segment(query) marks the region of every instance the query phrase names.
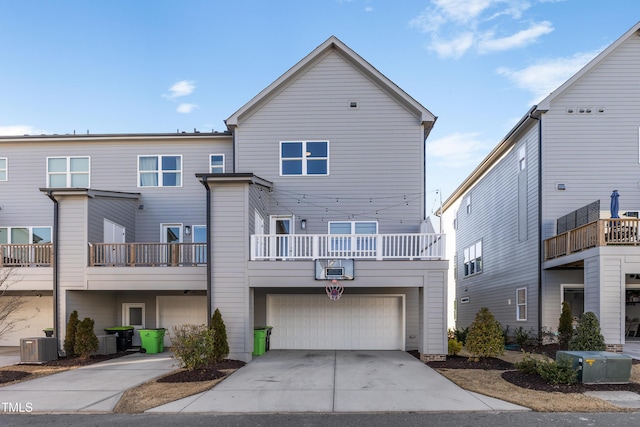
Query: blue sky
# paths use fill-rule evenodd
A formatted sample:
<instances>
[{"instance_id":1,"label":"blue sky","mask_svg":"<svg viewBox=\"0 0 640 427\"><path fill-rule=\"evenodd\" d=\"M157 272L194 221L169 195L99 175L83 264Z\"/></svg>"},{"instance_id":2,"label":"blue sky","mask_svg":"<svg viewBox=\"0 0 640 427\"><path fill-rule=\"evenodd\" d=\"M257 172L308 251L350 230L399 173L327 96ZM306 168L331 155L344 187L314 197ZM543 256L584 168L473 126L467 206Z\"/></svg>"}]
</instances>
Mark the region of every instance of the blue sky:
<instances>
[{"instance_id":1,"label":"blue sky","mask_svg":"<svg viewBox=\"0 0 640 427\"><path fill-rule=\"evenodd\" d=\"M337 36L439 118L427 142L427 212L438 208L438 188L445 199L533 104L537 102L640 20L639 0L369 0L290 0L252 1L160 0L60 1L0 0L0 135L86 133L126 133L224 130L224 120L331 35Z\"/></svg>"}]
</instances>

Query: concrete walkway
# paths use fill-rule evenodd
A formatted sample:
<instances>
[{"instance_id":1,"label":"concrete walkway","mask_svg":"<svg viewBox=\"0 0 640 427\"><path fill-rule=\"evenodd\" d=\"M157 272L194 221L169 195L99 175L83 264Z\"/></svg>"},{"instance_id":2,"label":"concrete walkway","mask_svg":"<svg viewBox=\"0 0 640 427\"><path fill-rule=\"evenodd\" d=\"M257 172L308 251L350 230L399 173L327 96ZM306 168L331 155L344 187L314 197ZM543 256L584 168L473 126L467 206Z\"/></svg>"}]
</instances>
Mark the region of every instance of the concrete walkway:
<instances>
[{"instance_id":1,"label":"concrete walkway","mask_svg":"<svg viewBox=\"0 0 640 427\"><path fill-rule=\"evenodd\" d=\"M176 363L169 352L156 354L148 354L136 353L107 361L39 378L0 388L0 402L9 402L15 405L21 404L23 408L28 404L34 412L111 412L126 390L177 369Z\"/></svg>"},{"instance_id":2,"label":"concrete walkway","mask_svg":"<svg viewBox=\"0 0 640 427\"><path fill-rule=\"evenodd\" d=\"M211 390L152 409L147 412L216 413L350 412L435 411L525 411L529 409L462 389L407 353L400 351L315 351L295 350L279 351L275 350L266 353L237 371Z\"/></svg>"}]
</instances>

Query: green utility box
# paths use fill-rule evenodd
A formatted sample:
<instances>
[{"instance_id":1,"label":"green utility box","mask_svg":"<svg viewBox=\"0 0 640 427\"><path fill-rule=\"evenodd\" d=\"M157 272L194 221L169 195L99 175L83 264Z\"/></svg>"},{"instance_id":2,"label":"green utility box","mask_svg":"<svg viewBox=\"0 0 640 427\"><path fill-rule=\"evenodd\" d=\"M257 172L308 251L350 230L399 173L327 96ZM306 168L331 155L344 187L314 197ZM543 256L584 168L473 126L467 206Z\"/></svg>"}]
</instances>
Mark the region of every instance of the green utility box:
<instances>
[{"instance_id":1,"label":"green utility box","mask_svg":"<svg viewBox=\"0 0 640 427\"><path fill-rule=\"evenodd\" d=\"M158 328L154 329L140 329L139 331L141 339L141 352L148 353L162 353L164 350L164 344L165 328Z\"/></svg>"},{"instance_id":2,"label":"green utility box","mask_svg":"<svg viewBox=\"0 0 640 427\"><path fill-rule=\"evenodd\" d=\"M629 383L630 379L632 362L632 358L628 355L608 352L604 351L558 351L556 355L556 360L563 358L569 359L572 363L573 368L578 370L578 380L583 383L588 384L596 383L605 384Z\"/></svg>"}]
</instances>

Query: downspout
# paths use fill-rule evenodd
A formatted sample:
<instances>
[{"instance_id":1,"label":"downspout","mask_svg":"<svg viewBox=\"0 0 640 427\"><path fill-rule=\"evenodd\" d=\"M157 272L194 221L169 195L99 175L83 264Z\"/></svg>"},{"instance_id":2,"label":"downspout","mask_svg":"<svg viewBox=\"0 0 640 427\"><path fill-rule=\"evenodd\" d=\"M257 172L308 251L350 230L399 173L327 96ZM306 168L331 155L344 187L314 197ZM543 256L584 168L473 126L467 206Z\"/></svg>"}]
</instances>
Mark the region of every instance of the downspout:
<instances>
[{"instance_id":1,"label":"downspout","mask_svg":"<svg viewBox=\"0 0 640 427\"><path fill-rule=\"evenodd\" d=\"M541 344L542 342L542 292L543 256L542 233L543 229L542 220L542 122L541 118L534 117L530 111L529 117L538 121L538 184L538 204L537 202L538 210L537 214L538 234L537 242L538 246L538 275L537 282L538 289L537 296L538 302L537 306L538 322L538 339Z\"/></svg>"},{"instance_id":2,"label":"downspout","mask_svg":"<svg viewBox=\"0 0 640 427\"><path fill-rule=\"evenodd\" d=\"M59 298L58 296L59 292L58 256L59 228L59 204L50 190L45 194L54 202L53 221L53 267L52 265L53 273L53 309L54 317L53 326L54 330L53 334L56 338L56 345L58 356L60 353L59 332L59 306L58 302Z\"/></svg>"},{"instance_id":3,"label":"downspout","mask_svg":"<svg viewBox=\"0 0 640 427\"><path fill-rule=\"evenodd\" d=\"M211 241L210 237L211 233L211 220L212 216L211 209L211 190L205 178L201 178L200 182L203 184L206 190L206 228L207 232L206 239L206 245L207 261L206 265L207 285L207 324L209 328L211 326L212 310L211 298L212 290L212 278L211 274L212 270L212 260Z\"/></svg>"}]
</instances>

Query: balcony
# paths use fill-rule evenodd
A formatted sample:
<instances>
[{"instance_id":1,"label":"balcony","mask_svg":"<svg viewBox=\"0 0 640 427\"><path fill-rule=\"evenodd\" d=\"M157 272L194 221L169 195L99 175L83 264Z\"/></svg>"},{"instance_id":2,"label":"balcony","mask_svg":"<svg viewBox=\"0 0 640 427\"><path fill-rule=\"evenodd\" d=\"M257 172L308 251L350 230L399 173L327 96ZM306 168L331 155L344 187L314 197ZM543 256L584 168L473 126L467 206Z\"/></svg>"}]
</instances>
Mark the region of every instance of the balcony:
<instances>
[{"instance_id":1,"label":"balcony","mask_svg":"<svg viewBox=\"0 0 640 427\"><path fill-rule=\"evenodd\" d=\"M2 255L0 258L0 268L7 267L47 267L51 266L53 258L53 246L50 242L46 244L0 244L0 252Z\"/></svg>"},{"instance_id":2,"label":"balcony","mask_svg":"<svg viewBox=\"0 0 640 427\"><path fill-rule=\"evenodd\" d=\"M89 264L92 267L189 267L206 265L206 243L90 243Z\"/></svg>"},{"instance_id":3,"label":"balcony","mask_svg":"<svg viewBox=\"0 0 640 427\"><path fill-rule=\"evenodd\" d=\"M640 236L639 232L640 220L635 218L619 219L600 219L545 240L544 245L545 253L544 257L545 261L585 250L591 248L599 246L635 246L640 245Z\"/></svg>"},{"instance_id":4,"label":"balcony","mask_svg":"<svg viewBox=\"0 0 640 427\"><path fill-rule=\"evenodd\" d=\"M329 259L395 260L445 260L445 234L411 234L339 235L335 234L326 235L294 234L292 235L251 235L251 260L304 260Z\"/></svg>"}]
</instances>

